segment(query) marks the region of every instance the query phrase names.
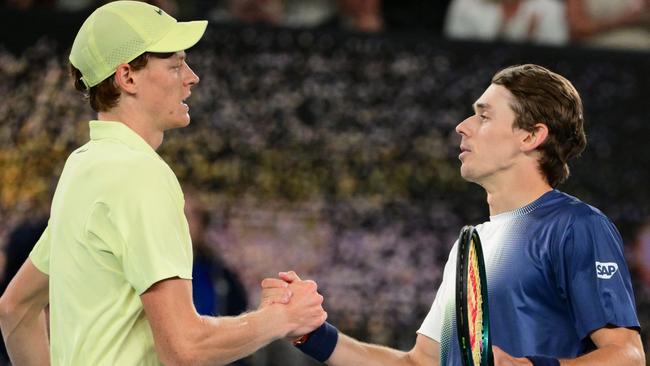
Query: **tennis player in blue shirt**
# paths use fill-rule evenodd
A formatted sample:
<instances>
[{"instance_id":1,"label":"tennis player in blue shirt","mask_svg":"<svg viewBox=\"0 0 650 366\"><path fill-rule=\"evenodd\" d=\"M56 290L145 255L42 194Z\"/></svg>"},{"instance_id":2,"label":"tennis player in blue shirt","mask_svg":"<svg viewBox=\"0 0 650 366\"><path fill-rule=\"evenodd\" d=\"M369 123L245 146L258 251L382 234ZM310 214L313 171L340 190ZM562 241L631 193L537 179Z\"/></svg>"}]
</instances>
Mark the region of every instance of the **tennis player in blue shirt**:
<instances>
[{"instance_id":1,"label":"tennis player in blue shirt","mask_svg":"<svg viewBox=\"0 0 650 366\"><path fill-rule=\"evenodd\" d=\"M586 145L581 97L572 84L565 78L540 66L530 64L505 68L494 75L491 84L473 105L474 113L455 128L461 139L460 148L461 174L467 181L477 183L486 190L490 219L477 227L482 240L487 269L491 329L496 366L573 366L641 366L645 364L629 271L624 258L621 237L612 222L599 210L554 188L569 177L568 161L580 155ZM455 320L455 284L456 250L454 245L445 268L443 280L430 311L419 329L415 346L408 353L361 342L340 333L328 323L295 341L303 351L320 361L333 365L430 365L461 366ZM294 272L280 274L281 279L267 279L262 283L267 292L275 291L281 280L288 282L300 281Z\"/></svg>"}]
</instances>

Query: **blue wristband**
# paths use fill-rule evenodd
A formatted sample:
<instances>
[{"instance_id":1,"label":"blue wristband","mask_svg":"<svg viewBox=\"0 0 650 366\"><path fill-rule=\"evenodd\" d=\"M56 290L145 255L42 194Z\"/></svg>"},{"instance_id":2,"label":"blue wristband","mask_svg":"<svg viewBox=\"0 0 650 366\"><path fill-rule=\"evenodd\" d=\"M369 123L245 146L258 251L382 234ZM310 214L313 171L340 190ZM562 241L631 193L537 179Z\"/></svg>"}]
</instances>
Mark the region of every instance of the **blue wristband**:
<instances>
[{"instance_id":1,"label":"blue wristband","mask_svg":"<svg viewBox=\"0 0 650 366\"><path fill-rule=\"evenodd\" d=\"M329 359L335 348L338 340L338 329L326 322L311 333L306 342L295 346L304 353L322 363Z\"/></svg>"},{"instance_id":2,"label":"blue wristband","mask_svg":"<svg viewBox=\"0 0 650 366\"><path fill-rule=\"evenodd\" d=\"M550 357L542 356L526 356L526 358L527 358L532 362L533 366L560 366L560 363L558 359Z\"/></svg>"}]
</instances>

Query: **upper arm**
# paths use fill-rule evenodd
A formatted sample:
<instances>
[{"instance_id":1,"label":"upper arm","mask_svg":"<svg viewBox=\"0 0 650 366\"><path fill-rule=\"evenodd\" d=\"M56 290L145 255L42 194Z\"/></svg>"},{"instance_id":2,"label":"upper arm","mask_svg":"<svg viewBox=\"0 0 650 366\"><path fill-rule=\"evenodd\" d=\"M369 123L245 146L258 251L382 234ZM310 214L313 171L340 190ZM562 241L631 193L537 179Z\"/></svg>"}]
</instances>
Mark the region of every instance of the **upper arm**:
<instances>
[{"instance_id":1,"label":"upper arm","mask_svg":"<svg viewBox=\"0 0 650 366\"><path fill-rule=\"evenodd\" d=\"M11 319L18 311L22 314L30 311L34 311L38 314L46 307L49 302L49 277L38 269L29 258L28 258L11 281L4 293L0 299L0 310L3 320L3 328L7 326L11 326L11 320L8 324L4 320Z\"/></svg>"},{"instance_id":2,"label":"upper arm","mask_svg":"<svg viewBox=\"0 0 650 366\"><path fill-rule=\"evenodd\" d=\"M582 339L592 334L593 330L609 326L628 328L640 327L636 314L635 303L630 274L627 266L619 233L613 224L602 215L589 214L578 216L566 232L561 244L550 250L555 251L555 260L552 264L558 290L561 295L568 303L568 307L578 336Z\"/></svg>"},{"instance_id":3,"label":"upper arm","mask_svg":"<svg viewBox=\"0 0 650 366\"><path fill-rule=\"evenodd\" d=\"M184 353L189 349L184 343L190 340L186 335L188 330L196 329L201 320L200 316L196 313L192 300L192 290L191 281L178 278L170 278L155 283L141 295L141 299L145 313L153 333L157 354L162 361L184 359L188 356Z\"/></svg>"},{"instance_id":4,"label":"upper arm","mask_svg":"<svg viewBox=\"0 0 650 366\"><path fill-rule=\"evenodd\" d=\"M409 357L414 365L423 366L438 366L440 362L440 343L422 334L417 334L416 343L412 350L408 354Z\"/></svg>"}]
</instances>

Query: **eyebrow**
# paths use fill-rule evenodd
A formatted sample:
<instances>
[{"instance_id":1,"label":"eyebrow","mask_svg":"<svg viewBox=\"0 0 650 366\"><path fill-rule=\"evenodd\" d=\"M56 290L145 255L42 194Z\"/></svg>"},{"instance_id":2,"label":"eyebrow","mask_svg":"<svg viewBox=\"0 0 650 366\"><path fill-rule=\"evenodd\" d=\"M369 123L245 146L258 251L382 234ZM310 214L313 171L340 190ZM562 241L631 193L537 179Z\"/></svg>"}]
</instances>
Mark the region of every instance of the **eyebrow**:
<instances>
[{"instance_id":1,"label":"eyebrow","mask_svg":"<svg viewBox=\"0 0 650 366\"><path fill-rule=\"evenodd\" d=\"M491 109L491 105L487 103L475 102L473 105L474 110L489 110Z\"/></svg>"},{"instance_id":2,"label":"eyebrow","mask_svg":"<svg viewBox=\"0 0 650 366\"><path fill-rule=\"evenodd\" d=\"M187 59L187 55L185 52L179 51L177 52L175 52L173 56L171 58L175 59L176 60L182 61Z\"/></svg>"}]
</instances>

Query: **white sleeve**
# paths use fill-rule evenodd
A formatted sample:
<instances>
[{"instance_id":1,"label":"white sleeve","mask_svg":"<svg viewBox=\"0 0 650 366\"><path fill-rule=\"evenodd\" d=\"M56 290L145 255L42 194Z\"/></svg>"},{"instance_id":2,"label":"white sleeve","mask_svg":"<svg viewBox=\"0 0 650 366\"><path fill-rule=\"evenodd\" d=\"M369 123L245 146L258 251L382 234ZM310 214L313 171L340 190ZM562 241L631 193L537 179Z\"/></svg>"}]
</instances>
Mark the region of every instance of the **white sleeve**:
<instances>
[{"instance_id":1,"label":"white sleeve","mask_svg":"<svg viewBox=\"0 0 650 366\"><path fill-rule=\"evenodd\" d=\"M441 342L441 332L443 324L445 309L455 298L455 280L457 249L458 241L453 246L444 269L442 282L436 294L435 299L429 311L417 333L421 334L438 342Z\"/></svg>"}]
</instances>

